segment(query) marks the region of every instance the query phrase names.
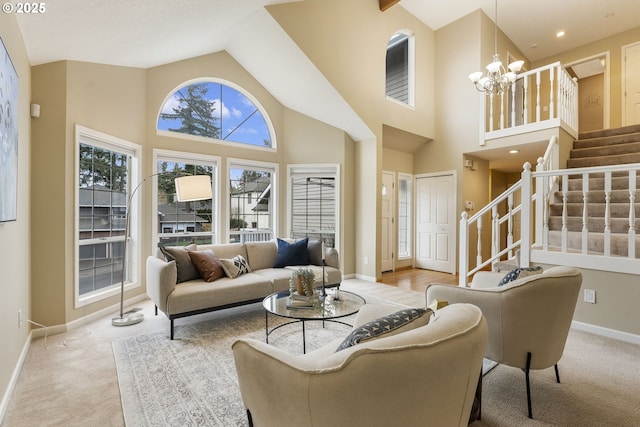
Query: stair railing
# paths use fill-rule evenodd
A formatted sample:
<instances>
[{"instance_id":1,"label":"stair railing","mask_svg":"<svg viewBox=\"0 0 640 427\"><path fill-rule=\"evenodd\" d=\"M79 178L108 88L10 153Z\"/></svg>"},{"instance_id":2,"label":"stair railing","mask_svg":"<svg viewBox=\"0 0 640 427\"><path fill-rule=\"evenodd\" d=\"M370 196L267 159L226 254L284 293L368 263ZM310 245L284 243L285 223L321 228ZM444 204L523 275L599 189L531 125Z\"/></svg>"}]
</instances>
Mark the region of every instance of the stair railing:
<instances>
[{"instance_id":1,"label":"stair railing","mask_svg":"<svg viewBox=\"0 0 640 427\"><path fill-rule=\"evenodd\" d=\"M640 163L610 166L564 169L547 169L544 158L539 158L535 173L531 171L531 164L525 163L520 180L469 218L467 212L462 212L459 224L459 286L467 286L473 274L499 261L505 257L512 258L514 250L520 249L519 265L526 268L532 262L569 265L586 268L607 270L614 269L620 272L640 274L640 259L636 258L636 216L635 212L636 190L636 177L640 176ZM614 253L612 246L611 208L612 200L612 179L614 175L627 177L629 205L626 253ZM582 176L581 217L580 248L570 248L568 204L569 196L569 176ZM602 233L589 230L589 200L590 196L589 177L604 176L604 197L605 201L604 228ZM562 202L560 239L550 239L550 202L554 194L558 194ZM491 224L491 255L485 258L483 254L483 223ZM595 253L588 245L590 237L602 234L602 253ZM470 262L473 257L470 251L470 237L473 227L476 231L476 243L475 266L470 269ZM506 201L506 213L500 216L500 205ZM501 230L506 222L507 231L503 240ZM520 227L515 227L518 214ZM516 203L519 195L520 204ZM530 240L535 235L535 241Z\"/></svg>"}]
</instances>

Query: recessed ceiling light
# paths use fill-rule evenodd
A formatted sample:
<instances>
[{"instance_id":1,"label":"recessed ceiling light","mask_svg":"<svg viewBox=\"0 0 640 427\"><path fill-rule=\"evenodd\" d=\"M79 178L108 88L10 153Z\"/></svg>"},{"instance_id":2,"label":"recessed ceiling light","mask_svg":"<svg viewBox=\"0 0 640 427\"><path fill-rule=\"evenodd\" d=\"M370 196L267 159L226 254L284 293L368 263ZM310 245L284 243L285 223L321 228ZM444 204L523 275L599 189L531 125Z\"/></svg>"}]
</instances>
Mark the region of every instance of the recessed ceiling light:
<instances>
[{"instance_id":1,"label":"recessed ceiling light","mask_svg":"<svg viewBox=\"0 0 640 427\"><path fill-rule=\"evenodd\" d=\"M561 31L563 30L559 31L556 33L556 37L559 38L563 37L565 35L565 31Z\"/></svg>"},{"instance_id":2,"label":"recessed ceiling light","mask_svg":"<svg viewBox=\"0 0 640 427\"><path fill-rule=\"evenodd\" d=\"M509 151L509 154L516 154L520 151L519 150L513 149Z\"/></svg>"}]
</instances>

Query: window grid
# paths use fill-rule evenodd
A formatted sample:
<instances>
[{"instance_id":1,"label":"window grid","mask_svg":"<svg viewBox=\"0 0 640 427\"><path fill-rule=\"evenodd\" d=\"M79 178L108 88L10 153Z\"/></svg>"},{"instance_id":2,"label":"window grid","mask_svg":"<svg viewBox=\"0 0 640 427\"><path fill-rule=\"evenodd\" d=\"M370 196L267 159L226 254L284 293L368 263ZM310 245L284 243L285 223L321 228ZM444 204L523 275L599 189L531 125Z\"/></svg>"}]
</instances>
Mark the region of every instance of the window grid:
<instances>
[{"instance_id":1,"label":"window grid","mask_svg":"<svg viewBox=\"0 0 640 427\"><path fill-rule=\"evenodd\" d=\"M79 166L78 185L79 189L78 220L79 257L78 264L78 295L82 296L104 289L119 283L121 279L123 262L122 258L124 241L127 194L129 183L129 172L131 164L131 155L88 144L79 143Z\"/></svg>"},{"instance_id":2,"label":"window grid","mask_svg":"<svg viewBox=\"0 0 640 427\"><path fill-rule=\"evenodd\" d=\"M398 258L407 258L411 257L411 190L411 178L399 176L398 207Z\"/></svg>"},{"instance_id":3,"label":"window grid","mask_svg":"<svg viewBox=\"0 0 640 427\"><path fill-rule=\"evenodd\" d=\"M215 188L215 165L208 163L199 163L167 157L162 157L157 160L157 201L156 209L158 217L157 222L158 241L159 245L183 246L194 242L198 244L210 244L216 242L215 229L215 213L213 209L213 200L206 200L187 202L178 202L175 189L175 178L187 175L207 175L211 177L213 188ZM214 199L217 194L213 194Z\"/></svg>"},{"instance_id":4,"label":"window grid","mask_svg":"<svg viewBox=\"0 0 640 427\"><path fill-rule=\"evenodd\" d=\"M230 168L229 185L229 242L266 241L274 238L273 231L274 227L273 208L273 186L274 172L265 168L254 167L241 165L234 165Z\"/></svg>"}]
</instances>

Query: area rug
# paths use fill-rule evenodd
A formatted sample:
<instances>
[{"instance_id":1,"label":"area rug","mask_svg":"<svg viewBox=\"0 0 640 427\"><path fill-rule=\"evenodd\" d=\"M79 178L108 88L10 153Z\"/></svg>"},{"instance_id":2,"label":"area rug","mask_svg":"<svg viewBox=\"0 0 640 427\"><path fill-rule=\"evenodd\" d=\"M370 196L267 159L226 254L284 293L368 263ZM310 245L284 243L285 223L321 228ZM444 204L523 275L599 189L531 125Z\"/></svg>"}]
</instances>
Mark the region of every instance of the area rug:
<instances>
[{"instance_id":1,"label":"area rug","mask_svg":"<svg viewBox=\"0 0 640 427\"><path fill-rule=\"evenodd\" d=\"M167 331L120 339L112 342L125 421L128 427L149 426L244 426L248 425L238 385L231 347L232 343L240 337L265 340L265 315L260 303L209 314L207 320L190 322L176 326L175 340L169 340ZM306 322L306 347L309 352L336 338L345 337L350 330L349 326L327 322L324 329L321 322ZM300 324L292 324L279 329L269 336L269 343L295 354L302 354L302 333ZM269 328L284 320L270 315ZM348 323L352 317L345 319Z\"/></svg>"}]
</instances>

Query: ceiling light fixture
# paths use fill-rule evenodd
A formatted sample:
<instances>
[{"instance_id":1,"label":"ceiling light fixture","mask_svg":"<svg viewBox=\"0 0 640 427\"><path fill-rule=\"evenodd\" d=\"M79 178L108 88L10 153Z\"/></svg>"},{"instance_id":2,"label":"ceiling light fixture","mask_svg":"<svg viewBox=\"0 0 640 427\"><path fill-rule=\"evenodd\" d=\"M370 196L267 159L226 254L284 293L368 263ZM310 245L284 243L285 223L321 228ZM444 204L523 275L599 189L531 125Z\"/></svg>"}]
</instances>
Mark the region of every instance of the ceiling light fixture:
<instances>
[{"instance_id":1,"label":"ceiling light fixture","mask_svg":"<svg viewBox=\"0 0 640 427\"><path fill-rule=\"evenodd\" d=\"M513 149L509 151L509 154L516 154L520 151L516 149Z\"/></svg>"},{"instance_id":2,"label":"ceiling light fixture","mask_svg":"<svg viewBox=\"0 0 640 427\"><path fill-rule=\"evenodd\" d=\"M563 37L565 35L565 31L561 31L563 30L559 31L556 33L556 37L559 38Z\"/></svg>"},{"instance_id":3,"label":"ceiling light fixture","mask_svg":"<svg viewBox=\"0 0 640 427\"><path fill-rule=\"evenodd\" d=\"M508 73L504 68L497 52L498 27L497 22L498 13L497 0L495 1L494 42L494 53L492 57L492 62L486 66L487 71L487 75L483 77L483 73L479 71L471 73L468 77L475 86L478 91L483 92L487 95L498 95L503 93L509 85L516 81L516 75L521 69L524 63L523 60L515 61L508 65Z\"/></svg>"}]
</instances>

